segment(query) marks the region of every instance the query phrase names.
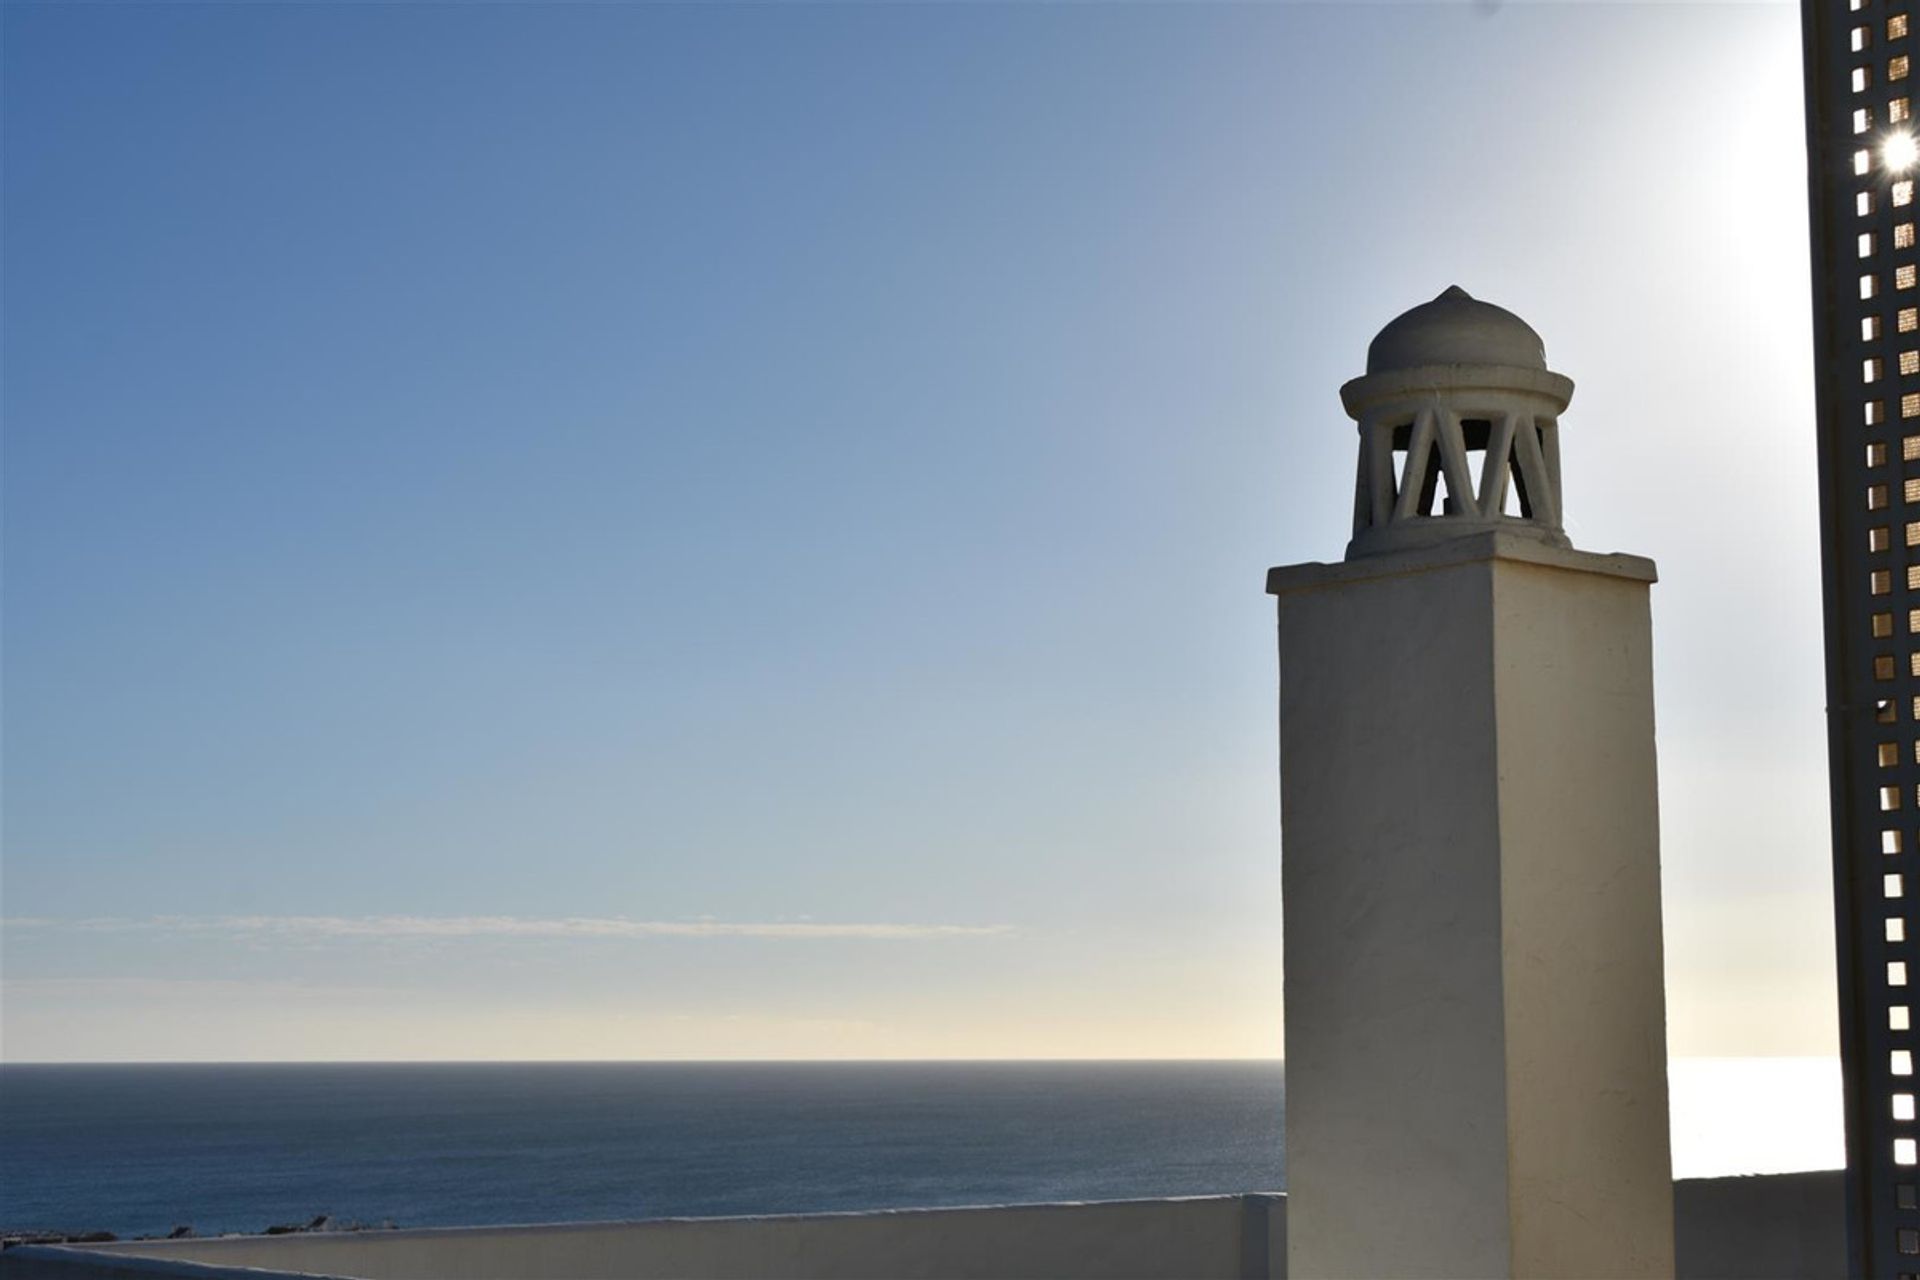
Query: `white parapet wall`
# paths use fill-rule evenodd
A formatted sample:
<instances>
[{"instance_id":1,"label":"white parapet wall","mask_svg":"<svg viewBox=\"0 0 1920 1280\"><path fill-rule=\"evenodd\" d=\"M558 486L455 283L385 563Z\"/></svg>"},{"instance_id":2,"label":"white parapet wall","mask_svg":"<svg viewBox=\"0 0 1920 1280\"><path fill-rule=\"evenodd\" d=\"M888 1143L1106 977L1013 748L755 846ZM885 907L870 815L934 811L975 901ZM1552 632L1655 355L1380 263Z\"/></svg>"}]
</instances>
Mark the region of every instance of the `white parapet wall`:
<instances>
[{"instance_id":1,"label":"white parapet wall","mask_svg":"<svg viewBox=\"0 0 1920 1280\"><path fill-rule=\"evenodd\" d=\"M1051 1277L1066 1280L1178 1277L1184 1280L1279 1280L1286 1275L1285 1199L1277 1195L1249 1195L1159 1200L834 1214L127 1242L87 1246L28 1246L0 1252L0 1280L147 1280L158 1276L271 1280L276 1276L328 1276L352 1280L651 1280L760 1280L881 1277L927 1280ZM1683 1280L1838 1280L1845 1275L1841 1173L1820 1172L1679 1181L1675 1186L1677 1274Z\"/></svg>"}]
</instances>

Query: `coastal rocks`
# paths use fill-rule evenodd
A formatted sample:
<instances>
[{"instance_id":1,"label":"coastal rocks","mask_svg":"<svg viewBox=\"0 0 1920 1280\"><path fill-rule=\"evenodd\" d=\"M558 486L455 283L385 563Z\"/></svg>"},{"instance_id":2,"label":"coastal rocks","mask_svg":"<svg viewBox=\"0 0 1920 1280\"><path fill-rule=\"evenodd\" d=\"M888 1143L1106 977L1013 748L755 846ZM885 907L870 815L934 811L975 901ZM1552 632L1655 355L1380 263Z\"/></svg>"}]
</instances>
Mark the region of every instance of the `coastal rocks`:
<instances>
[{"instance_id":1,"label":"coastal rocks","mask_svg":"<svg viewBox=\"0 0 1920 1280\"><path fill-rule=\"evenodd\" d=\"M77 1232L73 1231L0 1228L0 1250L25 1245L67 1245L117 1242L121 1237L110 1231ZM373 1223L336 1220L329 1215L323 1214L304 1222L269 1225L259 1234L271 1236L312 1233L349 1233L396 1230L396 1225L391 1219ZM137 1235L129 1238L137 1240L162 1239L173 1240L201 1238L191 1223L176 1226L164 1235ZM219 1232L220 1236L246 1234L242 1232Z\"/></svg>"},{"instance_id":2,"label":"coastal rocks","mask_svg":"<svg viewBox=\"0 0 1920 1280\"><path fill-rule=\"evenodd\" d=\"M117 1241L119 1237L112 1232L98 1231L81 1233L50 1230L41 1231L29 1230L0 1231L0 1249L23 1245L108 1243Z\"/></svg>"}]
</instances>

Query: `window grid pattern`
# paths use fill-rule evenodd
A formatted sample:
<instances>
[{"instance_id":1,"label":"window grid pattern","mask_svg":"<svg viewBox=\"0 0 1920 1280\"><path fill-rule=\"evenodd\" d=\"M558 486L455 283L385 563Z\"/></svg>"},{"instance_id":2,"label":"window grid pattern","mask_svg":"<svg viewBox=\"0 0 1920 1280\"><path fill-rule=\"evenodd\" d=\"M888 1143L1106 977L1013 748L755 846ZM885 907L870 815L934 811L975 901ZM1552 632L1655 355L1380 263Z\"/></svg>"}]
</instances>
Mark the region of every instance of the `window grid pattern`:
<instances>
[{"instance_id":1,"label":"window grid pattern","mask_svg":"<svg viewBox=\"0 0 1920 1280\"><path fill-rule=\"evenodd\" d=\"M1887 139L1912 135L1915 0L1803 0L1816 329L1837 932L1849 1164L1848 1209L1852 1275L1920 1279L1920 1076L1915 1075L1914 991L1920 990L1920 950L1914 944L1920 911L1920 336L1920 248L1916 248L1914 182L1920 171L1896 171L1888 165Z\"/></svg>"}]
</instances>

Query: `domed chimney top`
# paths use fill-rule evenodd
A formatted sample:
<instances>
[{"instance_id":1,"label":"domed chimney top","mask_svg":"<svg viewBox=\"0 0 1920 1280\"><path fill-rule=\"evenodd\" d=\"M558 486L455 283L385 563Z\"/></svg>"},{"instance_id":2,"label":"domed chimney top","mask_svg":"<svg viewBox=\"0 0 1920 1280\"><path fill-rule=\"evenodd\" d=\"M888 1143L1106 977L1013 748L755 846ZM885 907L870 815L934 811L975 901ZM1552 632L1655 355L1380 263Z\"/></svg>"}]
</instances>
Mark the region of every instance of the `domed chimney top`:
<instances>
[{"instance_id":1,"label":"domed chimney top","mask_svg":"<svg viewBox=\"0 0 1920 1280\"><path fill-rule=\"evenodd\" d=\"M1547 368L1541 337L1519 317L1454 287L1391 320L1376 336L1368 349L1366 373L1341 387L1342 403L1359 427L1360 446L1350 558L1416 548L1496 530L1561 547L1569 546L1562 519L1558 420L1573 394L1572 380Z\"/></svg>"},{"instance_id":2,"label":"domed chimney top","mask_svg":"<svg viewBox=\"0 0 1920 1280\"><path fill-rule=\"evenodd\" d=\"M1387 324L1371 342L1365 371L1370 375L1424 366L1465 365L1502 366L1546 370L1542 338L1519 317L1500 307L1475 299L1456 284L1434 299L1410 309Z\"/></svg>"}]
</instances>

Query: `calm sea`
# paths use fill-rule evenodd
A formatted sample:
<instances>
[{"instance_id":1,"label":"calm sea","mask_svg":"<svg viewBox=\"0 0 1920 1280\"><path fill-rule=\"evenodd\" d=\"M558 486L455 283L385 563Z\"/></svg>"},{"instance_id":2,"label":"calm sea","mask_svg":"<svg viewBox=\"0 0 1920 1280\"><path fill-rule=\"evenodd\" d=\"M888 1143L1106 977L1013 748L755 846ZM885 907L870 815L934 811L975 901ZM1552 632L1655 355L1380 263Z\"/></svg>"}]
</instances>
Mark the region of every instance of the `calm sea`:
<instances>
[{"instance_id":1,"label":"calm sea","mask_svg":"<svg viewBox=\"0 0 1920 1280\"><path fill-rule=\"evenodd\" d=\"M545 1064L0 1066L0 1229L109 1230L124 1236L164 1233L183 1224L203 1233L250 1231L325 1214L337 1219L416 1226L786 1212L1241 1192L1282 1188L1282 1077L1279 1063Z\"/></svg>"}]
</instances>

